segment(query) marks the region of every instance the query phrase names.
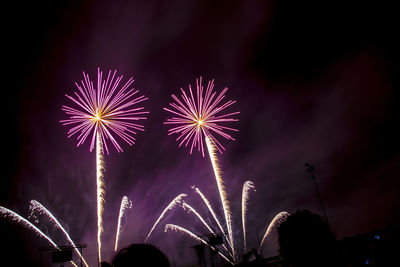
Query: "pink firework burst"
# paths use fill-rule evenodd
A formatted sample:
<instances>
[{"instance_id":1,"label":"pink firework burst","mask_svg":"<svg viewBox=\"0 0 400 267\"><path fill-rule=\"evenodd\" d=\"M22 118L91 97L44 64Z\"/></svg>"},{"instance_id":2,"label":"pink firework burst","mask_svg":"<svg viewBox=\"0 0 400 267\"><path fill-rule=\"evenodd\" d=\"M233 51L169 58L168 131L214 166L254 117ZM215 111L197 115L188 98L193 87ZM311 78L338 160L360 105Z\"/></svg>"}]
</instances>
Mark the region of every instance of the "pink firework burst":
<instances>
[{"instance_id":1,"label":"pink firework burst","mask_svg":"<svg viewBox=\"0 0 400 267\"><path fill-rule=\"evenodd\" d=\"M236 140L226 131L239 131L236 129L228 127L221 124L232 122L239 120L231 117L241 112L234 112L221 114L221 112L236 102L231 100L222 103L228 88L226 87L218 94L213 92L214 86L214 80L209 81L205 93L202 82L201 76L200 79L196 79L197 90L196 98L193 94L191 86L189 83L189 96L181 87L181 100L174 94L171 95L175 102L168 104L174 109L165 108L163 109L175 115L163 123L173 125L168 131L168 135L176 134L180 135L176 139L179 143L179 147L184 143L186 148L191 142L190 155L196 146L204 158L204 145L206 136L211 139L220 153L225 149L222 145L216 138L217 134L229 140Z\"/></svg>"},{"instance_id":2,"label":"pink firework burst","mask_svg":"<svg viewBox=\"0 0 400 267\"><path fill-rule=\"evenodd\" d=\"M109 155L107 140L111 142L119 153L123 151L116 139L116 135L131 146L135 143L134 135L139 131L144 131L144 126L135 122L146 119L145 114L149 113L142 107L134 107L138 104L148 99L143 95L137 96L139 91L130 87L134 80L132 76L119 90L118 87L124 75L116 76L116 70L108 72L108 76L103 78L103 73L98 67L97 80L97 88L95 88L87 73L83 72L84 79L80 84L75 83L78 90L74 92L74 96L65 95L76 104L76 108L63 105L62 109L69 117L69 119L59 121L64 125L72 125L68 132L68 138L77 134L78 146L83 144L88 137L91 138L90 151L93 150L96 140L96 134L100 136L102 146Z\"/></svg>"}]
</instances>

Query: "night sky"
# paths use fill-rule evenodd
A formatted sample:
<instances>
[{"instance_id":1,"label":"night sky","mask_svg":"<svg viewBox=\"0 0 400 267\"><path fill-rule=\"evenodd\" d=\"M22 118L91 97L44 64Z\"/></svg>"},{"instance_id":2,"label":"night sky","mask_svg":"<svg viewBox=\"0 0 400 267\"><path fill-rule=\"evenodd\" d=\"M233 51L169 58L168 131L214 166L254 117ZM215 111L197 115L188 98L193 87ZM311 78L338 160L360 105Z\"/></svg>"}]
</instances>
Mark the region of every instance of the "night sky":
<instances>
[{"instance_id":1,"label":"night sky","mask_svg":"<svg viewBox=\"0 0 400 267\"><path fill-rule=\"evenodd\" d=\"M219 158L232 210L237 244L241 245L241 189L245 180L253 180L257 189L250 197L248 216L248 247L255 247L270 221L278 212L306 209L322 214L313 184L303 165L308 161L316 167L315 173L330 225L338 239L388 227L399 222L400 185L399 98L400 77L398 31L398 17L393 6L361 1L254 1L59 1L15 3L2 9L11 17L3 23L3 61L2 98L3 102L2 131L2 173L0 181L0 205L12 209L27 218L29 201L34 198L51 210L70 233L75 242L89 245L84 254L93 267L96 261L96 202L95 153L90 153L88 142L77 148L75 138L67 139L67 129L58 122L67 117L61 110L62 104L71 104L64 94L72 94L75 89L74 82L82 80L82 69L95 78L97 69L115 69L126 78L134 76L134 87L150 98L144 105L150 114L144 123L146 130L136 136L138 141L133 147L123 144L124 152L118 154L114 149L105 159L106 202L104 215L103 260L112 260L119 205L123 194L133 201L133 208L129 210L120 247L143 241L155 220L167 204L179 193L189 193L188 202L194 206L211 222L211 218L190 186L196 185L207 195L218 214L223 216L210 161L199 153L189 154L189 148L178 148L174 136L167 136L168 127L162 124L170 115L162 109L172 101L170 95L191 84L201 75L205 81L214 78L217 92L228 86L227 99L238 100L228 111L240 111L238 123L230 124L241 131L232 134L237 141L222 141L227 150ZM195 263L194 241L181 235L163 232L165 223L176 223L199 234L207 232L195 217L178 207L158 227L149 241L159 247L179 266ZM39 248L50 244L19 225L0 217L1 260L16 266L39 265ZM61 245L68 245L62 235L43 216L38 226ZM275 234L263 246L264 257L279 254Z\"/></svg>"}]
</instances>

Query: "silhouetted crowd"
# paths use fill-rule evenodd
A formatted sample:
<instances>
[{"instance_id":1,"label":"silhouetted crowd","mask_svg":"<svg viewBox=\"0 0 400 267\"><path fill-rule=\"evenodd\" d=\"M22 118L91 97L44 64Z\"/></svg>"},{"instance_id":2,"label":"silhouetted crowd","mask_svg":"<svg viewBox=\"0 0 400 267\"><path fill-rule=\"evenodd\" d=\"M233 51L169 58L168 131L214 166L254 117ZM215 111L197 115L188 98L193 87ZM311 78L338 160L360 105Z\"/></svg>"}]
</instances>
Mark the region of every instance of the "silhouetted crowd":
<instances>
[{"instance_id":1,"label":"silhouetted crowd","mask_svg":"<svg viewBox=\"0 0 400 267\"><path fill-rule=\"evenodd\" d=\"M379 255L380 251L386 251L386 255L389 250L392 255L396 255L396 248L400 248L397 242L399 236L398 230L393 234L388 234L387 240L392 236L393 244L389 243L389 246L378 248L373 251L379 251L374 254L372 258L367 260L353 259L347 258L357 253L356 249L361 247L361 243L346 250L346 246L337 241L327 221L322 217L307 210L300 210L288 216L277 228L280 256L272 257L276 260L267 260L262 258L255 249L252 249L242 257L241 263L236 266L255 266L310 267L363 266L367 265L382 266L400 266L398 261L394 258L390 258ZM111 264L106 262L101 262L101 267L131 267L146 266L169 267L170 265L167 257L159 249L152 245L146 244L132 244L132 245L118 252ZM380 236L375 234L374 238L379 241ZM250 261L248 260L254 255L254 260ZM342 245L340 250L338 244ZM348 243L345 239L343 243Z\"/></svg>"},{"instance_id":2,"label":"silhouetted crowd","mask_svg":"<svg viewBox=\"0 0 400 267\"><path fill-rule=\"evenodd\" d=\"M120 250L113 260L112 265L106 262L101 262L101 267L108 267L112 266L117 267L124 267L149 266L170 267L168 259L159 249L152 245L148 244L133 244L128 247Z\"/></svg>"}]
</instances>

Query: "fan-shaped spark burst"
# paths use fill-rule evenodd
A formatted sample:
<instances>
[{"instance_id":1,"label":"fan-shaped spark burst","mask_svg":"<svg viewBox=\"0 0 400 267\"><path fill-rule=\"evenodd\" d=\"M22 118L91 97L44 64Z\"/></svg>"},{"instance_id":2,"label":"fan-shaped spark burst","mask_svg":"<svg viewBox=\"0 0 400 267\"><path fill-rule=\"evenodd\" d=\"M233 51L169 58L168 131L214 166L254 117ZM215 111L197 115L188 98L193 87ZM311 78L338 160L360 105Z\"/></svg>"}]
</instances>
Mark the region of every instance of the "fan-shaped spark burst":
<instances>
[{"instance_id":1,"label":"fan-shaped spark burst","mask_svg":"<svg viewBox=\"0 0 400 267\"><path fill-rule=\"evenodd\" d=\"M58 245L49 237L45 234L38 228L26 219L24 218L20 215L15 212L4 207L0 206L0 214L2 214L6 217L10 218L11 220L21 224L27 228L34 231L37 234L41 237L45 238L54 248L59 249ZM74 266L77 267L77 265L72 261L69 262Z\"/></svg>"},{"instance_id":2,"label":"fan-shaped spark burst","mask_svg":"<svg viewBox=\"0 0 400 267\"><path fill-rule=\"evenodd\" d=\"M167 230L184 233L191 237L192 238L202 243L210 248L215 251L216 249L207 242L202 238L196 235L190 231L180 226L173 224L167 224L165 227L165 232L169 231ZM227 258L224 254L219 251L218 250L218 254L224 259L231 264L234 265L234 263Z\"/></svg>"},{"instance_id":3,"label":"fan-shaped spark burst","mask_svg":"<svg viewBox=\"0 0 400 267\"><path fill-rule=\"evenodd\" d=\"M241 112L236 112L219 114L237 101L230 100L222 104L221 103L225 97L225 93L229 89L225 87L219 94L213 92L214 84L214 80L209 81L204 95L204 90L201 77L196 80L197 89L196 100L193 94L191 86L189 84L189 95L181 88L182 95L181 96L182 100L173 94L172 98L177 102L168 104L173 108L163 108L174 115L163 124L174 125L168 130L169 135L178 134L177 140L180 146L185 143L186 148L191 141L190 155L196 146L204 158L204 138L207 137L213 140L217 149L221 153L225 149L215 136L219 135L229 140L235 140L227 131L237 131L239 130L221 125L239 120L231 117Z\"/></svg>"},{"instance_id":4,"label":"fan-shaped spark burst","mask_svg":"<svg viewBox=\"0 0 400 267\"><path fill-rule=\"evenodd\" d=\"M248 200L250 191L253 190L255 191L255 187L253 182L249 181L246 181L243 186L242 195L242 217L243 237L243 246L245 254L247 250L246 245L246 217Z\"/></svg>"},{"instance_id":5,"label":"fan-shaped spark burst","mask_svg":"<svg viewBox=\"0 0 400 267\"><path fill-rule=\"evenodd\" d=\"M84 79L81 84L75 83L78 90L74 96L65 95L77 105L77 109L65 105L61 108L66 114L70 116L69 119L59 121L64 125L72 125L68 133L68 137L76 135L78 140L77 146L83 144L88 137L91 136L90 152L92 151L98 134L100 136L103 149L108 153L107 139L111 142L119 153L123 151L116 138L116 135L131 146L135 143L134 135L139 131L144 131L144 126L135 122L146 119L143 115L149 113L142 107L133 107L149 98L142 96L136 96L138 91L130 87L134 80L130 78L121 89L117 89L123 77L122 75L115 78L116 71L109 71L106 79L103 79L103 73L98 67L97 88L94 88L93 83L85 72L83 72Z\"/></svg>"},{"instance_id":6,"label":"fan-shaped spark burst","mask_svg":"<svg viewBox=\"0 0 400 267\"><path fill-rule=\"evenodd\" d=\"M172 200L169 204L163 211L159 217L154 224L150 231L146 237L144 242L147 242L148 239L158 224L169 210L173 209L176 205L181 204L182 204L182 199L188 195L186 194L180 194Z\"/></svg>"},{"instance_id":7,"label":"fan-shaped spark burst","mask_svg":"<svg viewBox=\"0 0 400 267\"><path fill-rule=\"evenodd\" d=\"M39 212L41 214L45 214L56 226L58 228L61 230L71 245L74 247L75 251L86 266L89 266L86 261L83 257L78 249L77 249L75 244L63 226L62 226L54 215L39 202L35 200L31 200L30 202L30 206L31 214L35 212Z\"/></svg>"},{"instance_id":8,"label":"fan-shaped spark burst","mask_svg":"<svg viewBox=\"0 0 400 267\"><path fill-rule=\"evenodd\" d=\"M260 252L262 246L265 240L270 234L272 230L273 229L277 226L276 225L282 222L282 220L286 219L289 214L288 212L283 212L285 211L278 213L272 220L267 229L265 233L259 246L258 251Z\"/></svg>"},{"instance_id":9,"label":"fan-shaped spark burst","mask_svg":"<svg viewBox=\"0 0 400 267\"><path fill-rule=\"evenodd\" d=\"M211 162L213 167L215 178L216 180L221 202L223 209L230 242L229 241L231 248L233 257L235 258L235 251L233 238L232 227L231 213L229 203L223 183L220 170L218 163L218 159L215 152L215 147L212 141L207 137L206 138L206 143Z\"/></svg>"},{"instance_id":10,"label":"fan-shaped spark burst","mask_svg":"<svg viewBox=\"0 0 400 267\"><path fill-rule=\"evenodd\" d=\"M119 213L118 222L116 233L115 246L115 252L117 251L119 238L121 233L122 228L121 223L123 217L126 211L126 209L128 209L132 208L132 202L125 196L124 196L121 201L120 209Z\"/></svg>"},{"instance_id":11,"label":"fan-shaped spark burst","mask_svg":"<svg viewBox=\"0 0 400 267\"><path fill-rule=\"evenodd\" d=\"M230 242L230 237L233 241L233 235L229 235L229 240L226 235L223 233L222 226L218 224L219 220L212 208L211 204L209 202L203 193L196 187L192 186L196 193L199 194L203 201L206 205L214 218L222 232L224 236L226 241L230 248L230 251L224 243L222 246L226 251L230 258L234 263L238 262L239 258L235 252ZM248 208L248 203L249 193L252 191L256 191L255 188L254 183L250 181L246 181L243 185L242 196L242 221L244 236L244 252L246 252L246 243L247 239L246 234L247 233L246 216ZM275 216L269 225L265 233L258 249L259 254L263 244L266 239L277 225L283 221L289 213L285 212L281 212ZM206 223L204 218L190 205L183 201L183 208L194 214L212 234L215 234L210 225L211 224ZM197 240L198 236L194 235L188 230L184 228L177 226L169 224L166 230L173 230L183 232L187 234L193 238ZM226 195L223 189L220 193L220 198L223 199ZM220 178L219 173L219 169L215 167L216 171L216 176ZM226 220L228 225L230 225L231 221ZM218 167L218 163L212 166ZM223 208L224 210L223 202L221 199Z\"/></svg>"}]
</instances>

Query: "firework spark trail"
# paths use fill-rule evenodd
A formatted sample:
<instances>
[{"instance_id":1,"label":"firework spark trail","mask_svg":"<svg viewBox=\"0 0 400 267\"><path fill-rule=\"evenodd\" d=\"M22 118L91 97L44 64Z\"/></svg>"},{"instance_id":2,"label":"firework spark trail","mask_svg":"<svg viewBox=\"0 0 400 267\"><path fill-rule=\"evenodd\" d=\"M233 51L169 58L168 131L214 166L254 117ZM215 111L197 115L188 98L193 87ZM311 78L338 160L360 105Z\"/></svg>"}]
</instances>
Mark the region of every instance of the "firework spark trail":
<instances>
[{"instance_id":1,"label":"firework spark trail","mask_svg":"<svg viewBox=\"0 0 400 267\"><path fill-rule=\"evenodd\" d=\"M284 211L279 213L272 219L272 220L267 229L265 233L259 246L259 247L258 251L260 252L262 246L265 240L270 234L272 230L273 229L275 228L277 224L281 222L282 220L286 219L289 214L289 213Z\"/></svg>"},{"instance_id":2,"label":"firework spark trail","mask_svg":"<svg viewBox=\"0 0 400 267\"><path fill-rule=\"evenodd\" d=\"M129 199L125 196L124 196L121 201L120 209L119 213L118 222L116 233L115 244L115 252L117 251L119 238L121 233L122 228L121 223L123 217L125 213L126 209L128 209L132 208L132 202L128 200Z\"/></svg>"},{"instance_id":3,"label":"firework spark trail","mask_svg":"<svg viewBox=\"0 0 400 267\"><path fill-rule=\"evenodd\" d=\"M102 153L102 147L101 140L99 132L97 135L96 146L96 174L97 198L97 231L98 253L98 259L100 263L101 261L101 235L103 231L103 219L102 217L104 209L104 195L105 195L103 175L104 165Z\"/></svg>"},{"instance_id":4,"label":"firework spark trail","mask_svg":"<svg viewBox=\"0 0 400 267\"><path fill-rule=\"evenodd\" d=\"M54 215L39 202L35 200L31 200L30 202L30 206L31 214L32 214L36 211L40 212L39 213L47 215L52 222L63 232L69 242L74 248L75 252L76 252L87 267L89 266L86 261L82 256L79 250L77 249L75 244L65 229L59 222Z\"/></svg>"},{"instance_id":5,"label":"firework spark trail","mask_svg":"<svg viewBox=\"0 0 400 267\"><path fill-rule=\"evenodd\" d=\"M77 146L83 144L87 138L91 139L90 146L90 151L92 151L95 145L97 134L100 134L103 151L109 152L106 140L109 140L114 146L119 153L123 151L115 137L117 136L130 145L135 143L134 135L139 131L144 131L144 126L137 123L135 121L147 119L143 115L149 113L142 107L133 107L136 105L148 99L144 96L135 96L139 91L130 87L134 80L130 78L121 89L117 89L123 77L122 75L115 79L116 71L108 72L107 78L103 79L103 73L98 67L97 76L97 88L94 88L93 83L85 72L83 72L84 79L80 84L74 83L78 89L73 96L65 95L79 108L73 108L65 105L61 108L66 114L70 116L68 119L59 121L64 125L72 126L68 132L68 137L76 135L78 140Z\"/></svg>"},{"instance_id":6,"label":"firework spark trail","mask_svg":"<svg viewBox=\"0 0 400 267\"><path fill-rule=\"evenodd\" d=\"M224 231L222 226L215 213L211 205L208 200L205 196L198 188L193 186L192 188L194 188L196 193L200 196L203 201L212 215L218 226L221 232L224 236L229 245L230 243L230 242Z\"/></svg>"},{"instance_id":7,"label":"firework spark trail","mask_svg":"<svg viewBox=\"0 0 400 267\"><path fill-rule=\"evenodd\" d=\"M242 195L242 218L243 236L243 240L244 252L246 253L247 250L246 245L246 217L247 209L249 194L250 190L251 190L255 191L255 187L253 182L249 181L246 181L243 186Z\"/></svg>"},{"instance_id":8,"label":"firework spark trail","mask_svg":"<svg viewBox=\"0 0 400 267\"><path fill-rule=\"evenodd\" d=\"M181 96L182 100L173 94L171 95L175 102L169 104L173 109L165 108L163 109L173 114L173 117L168 119L164 124L173 125L168 131L168 135L176 134L180 135L175 139L179 142L179 148L184 142L186 148L191 141L190 154L196 146L204 158L204 138L208 137L212 139L216 147L220 153L225 149L214 135L219 135L229 140L236 140L225 131L239 131L236 129L220 125L221 124L238 121L238 120L231 117L241 112L235 112L219 115L220 112L237 102L230 100L224 103L220 104L223 99L228 88L225 87L219 94L213 92L214 84L214 80L209 81L205 93L203 94L204 90L201 76L200 79L196 79L196 100L190 84L189 87L189 95L181 88L182 95Z\"/></svg>"},{"instance_id":9,"label":"firework spark trail","mask_svg":"<svg viewBox=\"0 0 400 267\"><path fill-rule=\"evenodd\" d=\"M185 202L184 201L182 207L186 210L195 214L196 216L209 231L213 234L215 234L215 233L211 228L205 221L199 213L190 205Z\"/></svg>"},{"instance_id":10,"label":"firework spark trail","mask_svg":"<svg viewBox=\"0 0 400 267\"><path fill-rule=\"evenodd\" d=\"M206 139L206 143L208 151L213 168L218 189L220 196L220 198L222 205L227 226L232 254L235 260L235 253L233 237L232 228L231 214L229 204L226 193L223 183L222 178L220 173L220 169L218 163L218 159L215 152L215 148L213 143L207 136Z\"/></svg>"},{"instance_id":11,"label":"firework spark trail","mask_svg":"<svg viewBox=\"0 0 400 267\"><path fill-rule=\"evenodd\" d=\"M198 236L190 231L184 228L174 224L167 224L165 227L165 232L169 231L167 230L184 233L191 237L192 238L200 242L209 247L215 251L216 249L207 242L202 238ZM235 264L227 258L224 254L219 251L217 251L220 256L228 262L233 265Z\"/></svg>"},{"instance_id":12,"label":"firework spark trail","mask_svg":"<svg viewBox=\"0 0 400 267\"><path fill-rule=\"evenodd\" d=\"M58 248L58 246L46 235L39 229L34 225L26 219L21 216L15 212L4 207L0 206L0 213L7 217L11 218L12 221L15 221L21 224L29 229L33 230L42 237L44 238L52 245L56 248Z\"/></svg>"},{"instance_id":13,"label":"firework spark trail","mask_svg":"<svg viewBox=\"0 0 400 267\"><path fill-rule=\"evenodd\" d=\"M175 207L177 204L181 204L182 203L182 199L188 195L186 194L180 194L172 200L169 204L163 211L157 220L154 224L147 236L144 242L146 243L151 234L158 224L162 219L168 211Z\"/></svg>"},{"instance_id":14,"label":"firework spark trail","mask_svg":"<svg viewBox=\"0 0 400 267\"><path fill-rule=\"evenodd\" d=\"M26 219L24 218L20 215L15 212L4 207L0 206L0 214L2 214L6 217L8 217L13 221L20 223L27 228L32 230L37 234L42 237L46 239L54 248L59 249L58 245L50 238L46 235L38 228ZM74 266L77 267L77 265L72 261L69 262Z\"/></svg>"},{"instance_id":15,"label":"firework spark trail","mask_svg":"<svg viewBox=\"0 0 400 267\"><path fill-rule=\"evenodd\" d=\"M212 229L198 212L190 205L185 202L184 201L182 207L186 210L193 213L202 223L209 231L210 233L215 235L215 233ZM225 245L223 243L222 246L229 254L229 251Z\"/></svg>"}]
</instances>

